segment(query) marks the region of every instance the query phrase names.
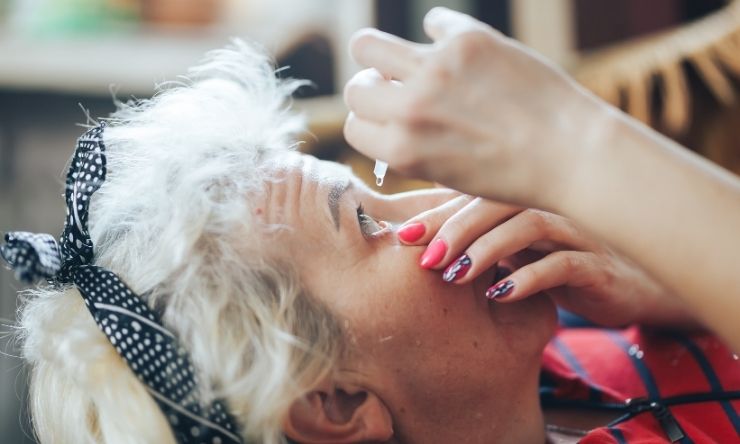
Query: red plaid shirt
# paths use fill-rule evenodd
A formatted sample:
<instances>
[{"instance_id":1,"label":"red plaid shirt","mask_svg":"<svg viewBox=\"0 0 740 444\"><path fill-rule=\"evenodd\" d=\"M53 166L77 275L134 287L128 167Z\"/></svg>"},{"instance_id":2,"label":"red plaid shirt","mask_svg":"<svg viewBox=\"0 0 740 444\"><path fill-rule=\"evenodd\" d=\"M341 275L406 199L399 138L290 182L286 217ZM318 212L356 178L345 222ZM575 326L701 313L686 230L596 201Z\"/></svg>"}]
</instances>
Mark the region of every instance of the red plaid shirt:
<instances>
[{"instance_id":1,"label":"red plaid shirt","mask_svg":"<svg viewBox=\"0 0 740 444\"><path fill-rule=\"evenodd\" d=\"M711 334L659 333L637 327L621 330L590 328L562 328L544 352L540 392L543 406L570 406L611 411L622 419L591 431L580 442L585 444L624 443L740 443L740 359Z\"/></svg>"}]
</instances>

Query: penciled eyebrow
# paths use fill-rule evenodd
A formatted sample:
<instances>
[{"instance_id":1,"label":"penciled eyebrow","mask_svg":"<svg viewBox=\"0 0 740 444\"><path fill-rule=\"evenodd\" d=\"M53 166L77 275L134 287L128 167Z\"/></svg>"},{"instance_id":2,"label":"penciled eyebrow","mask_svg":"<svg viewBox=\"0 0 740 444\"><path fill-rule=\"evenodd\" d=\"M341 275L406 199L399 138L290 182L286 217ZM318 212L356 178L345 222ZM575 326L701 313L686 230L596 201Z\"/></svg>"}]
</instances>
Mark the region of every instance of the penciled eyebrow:
<instances>
[{"instance_id":1,"label":"penciled eyebrow","mask_svg":"<svg viewBox=\"0 0 740 444\"><path fill-rule=\"evenodd\" d=\"M339 205L341 197L346 191L352 187L352 182L349 180L335 183L331 188L328 194L327 201L329 210L336 229L338 232L340 228L340 216Z\"/></svg>"}]
</instances>

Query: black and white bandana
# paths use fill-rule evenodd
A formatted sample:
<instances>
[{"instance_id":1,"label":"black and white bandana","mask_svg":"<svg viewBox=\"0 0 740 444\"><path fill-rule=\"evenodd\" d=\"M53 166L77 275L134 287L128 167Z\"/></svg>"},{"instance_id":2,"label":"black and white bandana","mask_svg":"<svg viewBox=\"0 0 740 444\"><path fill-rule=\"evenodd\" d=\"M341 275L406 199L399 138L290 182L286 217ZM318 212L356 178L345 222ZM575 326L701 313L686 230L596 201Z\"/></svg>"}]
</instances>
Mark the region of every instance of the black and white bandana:
<instances>
[{"instance_id":1,"label":"black and white bandana","mask_svg":"<svg viewBox=\"0 0 740 444\"><path fill-rule=\"evenodd\" d=\"M7 233L5 237L6 244L0 246L0 254L15 272L16 278L26 283L32 283L44 279L55 285L73 284L77 287L96 323L157 403L170 424L178 443L242 443L235 420L227 411L223 402L217 400L205 406L199 401L197 389L199 382L187 352L178 342L176 337L164 327L159 316L114 273L95 265L93 246L87 227L89 205L92 194L99 189L106 177L106 157L102 134L105 127L104 123L81 136L66 179L65 199L67 206L67 217L59 245L51 235L22 232Z\"/></svg>"}]
</instances>

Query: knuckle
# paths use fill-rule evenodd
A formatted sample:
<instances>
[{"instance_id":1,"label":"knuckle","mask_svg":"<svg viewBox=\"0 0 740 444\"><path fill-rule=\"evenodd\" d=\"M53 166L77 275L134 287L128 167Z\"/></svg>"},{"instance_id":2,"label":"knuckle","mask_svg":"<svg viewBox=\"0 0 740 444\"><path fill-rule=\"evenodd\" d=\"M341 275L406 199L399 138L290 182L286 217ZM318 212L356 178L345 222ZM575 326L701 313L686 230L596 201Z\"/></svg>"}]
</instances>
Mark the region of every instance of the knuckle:
<instances>
[{"instance_id":1,"label":"knuckle","mask_svg":"<svg viewBox=\"0 0 740 444\"><path fill-rule=\"evenodd\" d=\"M456 39L453 46L458 58L462 62L469 62L480 58L483 52L490 49L492 44L491 34L483 30L474 29L461 33Z\"/></svg>"},{"instance_id":2,"label":"knuckle","mask_svg":"<svg viewBox=\"0 0 740 444\"><path fill-rule=\"evenodd\" d=\"M356 33L353 37L350 42L350 50L352 54L356 56L362 54L367 51L374 45L377 40L377 37L373 29L362 29Z\"/></svg>"},{"instance_id":3,"label":"knuckle","mask_svg":"<svg viewBox=\"0 0 740 444\"><path fill-rule=\"evenodd\" d=\"M455 240L460 237L460 234L467 232L467 225L463 219L453 216L446 220L439 231L444 234L446 239L450 242Z\"/></svg>"},{"instance_id":4,"label":"knuckle","mask_svg":"<svg viewBox=\"0 0 740 444\"><path fill-rule=\"evenodd\" d=\"M525 283L530 286L534 285L538 282L540 274L535 268L531 266L528 266L521 268L516 271L517 280L520 284Z\"/></svg>"},{"instance_id":5,"label":"knuckle","mask_svg":"<svg viewBox=\"0 0 740 444\"><path fill-rule=\"evenodd\" d=\"M381 79L379 73L373 69L365 69L355 74L346 84L343 91L344 100L350 109L355 109L357 106L362 104L362 96L365 95L368 89L376 86Z\"/></svg>"},{"instance_id":6,"label":"knuckle","mask_svg":"<svg viewBox=\"0 0 740 444\"><path fill-rule=\"evenodd\" d=\"M550 222L547 213L539 210L529 209L525 210L528 221L539 236L537 237L543 237L549 233L550 227L549 228Z\"/></svg>"},{"instance_id":7,"label":"knuckle","mask_svg":"<svg viewBox=\"0 0 740 444\"><path fill-rule=\"evenodd\" d=\"M344 122L343 131L344 136L348 143L353 144L355 141L355 135L356 119L351 113Z\"/></svg>"},{"instance_id":8,"label":"knuckle","mask_svg":"<svg viewBox=\"0 0 740 444\"><path fill-rule=\"evenodd\" d=\"M395 154L394 163L394 168L404 173L409 174L418 171L422 157L418 151L418 149L412 141L411 135L404 131L396 131L392 139L389 143L388 150Z\"/></svg>"},{"instance_id":9,"label":"knuckle","mask_svg":"<svg viewBox=\"0 0 740 444\"><path fill-rule=\"evenodd\" d=\"M415 148L412 142L410 133L405 128L394 125L391 133L391 137L389 143L389 148L393 151L398 153L401 160L411 160L406 157L412 158L416 157Z\"/></svg>"},{"instance_id":10,"label":"knuckle","mask_svg":"<svg viewBox=\"0 0 740 444\"><path fill-rule=\"evenodd\" d=\"M429 101L423 96L415 95L404 102L401 106L399 113L401 121L405 124L413 127L425 120L427 111L429 106Z\"/></svg>"},{"instance_id":11,"label":"knuckle","mask_svg":"<svg viewBox=\"0 0 740 444\"><path fill-rule=\"evenodd\" d=\"M429 65L427 76L433 86L434 84L437 88L441 88L450 83L454 76L453 68L449 64L448 60L435 60L435 62Z\"/></svg>"},{"instance_id":12,"label":"knuckle","mask_svg":"<svg viewBox=\"0 0 740 444\"><path fill-rule=\"evenodd\" d=\"M571 254L561 251L553 253L555 261L561 273L568 275L573 274L579 267L579 261Z\"/></svg>"},{"instance_id":13,"label":"knuckle","mask_svg":"<svg viewBox=\"0 0 740 444\"><path fill-rule=\"evenodd\" d=\"M354 109L354 98L356 97L358 88L359 87L358 82L354 76L345 86L343 92L344 102L350 109Z\"/></svg>"}]
</instances>

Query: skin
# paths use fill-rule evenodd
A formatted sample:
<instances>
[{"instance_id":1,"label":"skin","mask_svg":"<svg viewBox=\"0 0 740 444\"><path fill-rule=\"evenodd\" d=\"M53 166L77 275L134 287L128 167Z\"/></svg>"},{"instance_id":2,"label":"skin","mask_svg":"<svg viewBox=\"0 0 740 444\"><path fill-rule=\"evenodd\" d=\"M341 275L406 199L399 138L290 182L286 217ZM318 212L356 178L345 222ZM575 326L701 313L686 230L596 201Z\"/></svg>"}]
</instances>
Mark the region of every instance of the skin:
<instances>
[{"instance_id":1,"label":"skin","mask_svg":"<svg viewBox=\"0 0 740 444\"><path fill-rule=\"evenodd\" d=\"M390 442L421 443L477 442L522 443L544 442L544 425L537 392L541 351L556 327L554 306L547 296L532 297L518 304L492 305L482 295L493 280L494 270L489 270L465 285L447 285L436 272L421 269L417 264L423 247L401 246L390 226L374 236L361 234L355 209L360 202L377 219L403 220L425 209L433 208L454 195L447 190L400 196L384 197L369 190L344 168L306 156L297 155L277 166L280 179L269 186L265 203L259 210L266 222L284 225L275 238L277 256L295 265L308 292L331 308L341 321L349 350L322 396L309 396L308 413L312 402L331 397L335 386L347 394L369 394L358 400L358 409L377 399L373 412L384 409L392 421ZM288 434L302 442L384 442L390 438L382 428L383 414L370 414L350 440L321 441L318 430L305 431L316 423L333 425L356 418L352 411L331 413L325 405L319 415L326 413L330 420L294 419L304 414L299 410L287 423ZM329 197L341 190L336 213L332 210ZM338 223L331 216L338 213Z\"/></svg>"},{"instance_id":2,"label":"skin","mask_svg":"<svg viewBox=\"0 0 740 444\"><path fill-rule=\"evenodd\" d=\"M734 349L740 349L740 324L736 322L740 284L737 268L740 245L740 180L600 101L539 55L468 16L437 7L426 16L424 26L434 45L418 45L371 29L358 33L351 44L351 53L360 64L373 68L359 73L346 85L345 98L351 112L345 126L345 137L355 148L372 158L381 159L400 172L440 183L472 195L547 210L567 217L656 278L659 283L681 299L692 314L717 333ZM697 271L696 258L701 260L701 271Z\"/></svg>"},{"instance_id":3,"label":"skin","mask_svg":"<svg viewBox=\"0 0 740 444\"><path fill-rule=\"evenodd\" d=\"M636 264L594 239L580 227L566 218L540 210L521 208L469 196L461 195L439 206L421 213L408 220L401 228L420 223L425 227L424 235L406 245L428 245L441 238L448 247L445 256L431 269L443 272L453 265L464 253L472 264L466 273L451 282L457 285L466 284L496 264L514 271L497 283L512 282L514 286L509 293L494 300L499 303L512 303L542 292L549 294L558 305L603 326L614 327L634 324L685 329L698 328L699 324L684 304Z\"/></svg>"}]
</instances>

